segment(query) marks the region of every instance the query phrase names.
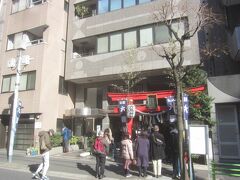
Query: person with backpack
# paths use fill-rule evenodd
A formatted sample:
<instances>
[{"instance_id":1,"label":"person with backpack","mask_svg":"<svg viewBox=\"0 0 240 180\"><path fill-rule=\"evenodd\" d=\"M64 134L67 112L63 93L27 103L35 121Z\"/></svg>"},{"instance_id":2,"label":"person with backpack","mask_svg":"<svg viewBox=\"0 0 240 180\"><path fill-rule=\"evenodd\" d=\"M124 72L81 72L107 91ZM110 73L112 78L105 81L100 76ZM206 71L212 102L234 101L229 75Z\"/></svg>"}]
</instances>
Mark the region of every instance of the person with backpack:
<instances>
[{"instance_id":1,"label":"person with backpack","mask_svg":"<svg viewBox=\"0 0 240 180\"><path fill-rule=\"evenodd\" d=\"M93 146L95 157L96 155L96 176L94 177L101 179L105 177L104 173L105 167L106 157L107 153L106 148L107 150L109 145L108 143L104 137L104 132L102 131L101 130L98 134L97 138L96 138Z\"/></svg>"},{"instance_id":2,"label":"person with backpack","mask_svg":"<svg viewBox=\"0 0 240 180\"><path fill-rule=\"evenodd\" d=\"M64 126L62 130L63 142L63 152L65 153L69 152L70 140L72 136L72 131L70 129L65 126Z\"/></svg>"},{"instance_id":3,"label":"person with backpack","mask_svg":"<svg viewBox=\"0 0 240 180\"><path fill-rule=\"evenodd\" d=\"M38 137L39 135L39 139L40 153L42 157L42 162L39 166L35 173L33 173L33 175L32 179L35 179L48 180L48 176L47 178L46 174L49 167L49 152L52 148L51 141L50 142L50 137L54 135L54 131L55 130L51 129L48 131L43 131L39 132Z\"/></svg>"}]
</instances>

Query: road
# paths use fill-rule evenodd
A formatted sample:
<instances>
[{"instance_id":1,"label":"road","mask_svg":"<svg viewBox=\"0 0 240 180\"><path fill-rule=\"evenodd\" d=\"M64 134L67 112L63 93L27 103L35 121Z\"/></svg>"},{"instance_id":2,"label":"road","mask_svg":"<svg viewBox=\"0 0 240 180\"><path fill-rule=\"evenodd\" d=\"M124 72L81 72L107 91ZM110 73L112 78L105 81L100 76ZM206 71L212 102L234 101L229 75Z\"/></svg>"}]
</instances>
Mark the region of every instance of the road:
<instances>
[{"instance_id":1,"label":"road","mask_svg":"<svg viewBox=\"0 0 240 180\"><path fill-rule=\"evenodd\" d=\"M73 153L59 154L50 156L50 166L49 170L47 174L52 180L75 179L91 180L92 179L96 180L95 175L95 158L91 156L87 157L80 157L78 152L71 152ZM31 175L36 169L41 160L40 156L33 157L29 157L24 154L24 152L14 152L13 161L12 163L8 163L6 156L6 153L0 150L0 174L1 172L0 180L14 180L18 177L17 179L25 180L26 179L31 179ZM126 179L123 174L122 164L114 162L108 161L107 160L106 165L105 173L106 177L105 180L113 180ZM198 166L197 170L195 170L196 180L208 180L208 174L206 166ZM163 164L162 172L165 177L161 177L161 180L170 180L172 172L172 166L165 164ZM132 180L140 179L137 176L137 170L135 166L131 173L133 174L132 178L126 178ZM152 165L148 169L148 177L145 179L156 179L152 177Z\"/></svg>"}]
</instances>

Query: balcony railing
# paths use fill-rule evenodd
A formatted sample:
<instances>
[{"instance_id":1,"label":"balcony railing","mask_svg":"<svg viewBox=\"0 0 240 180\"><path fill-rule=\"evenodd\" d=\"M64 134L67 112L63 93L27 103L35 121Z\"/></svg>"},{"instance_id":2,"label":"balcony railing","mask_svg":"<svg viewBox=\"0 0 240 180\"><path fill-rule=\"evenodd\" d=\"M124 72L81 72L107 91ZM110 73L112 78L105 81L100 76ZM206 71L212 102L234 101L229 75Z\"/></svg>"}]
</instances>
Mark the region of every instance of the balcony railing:
<instances>
[{"instance_id":1,"label":"balcony railing","mask_svg":"<svg viewBox=\"0 0 240 180\"><path fill-rule=\"evenodd\" d=\"M222 4L225 6L229 6L236 5L240 4L240 1L238 0L221 0Z\"/></svg>"},{"instance_id":2,"label":"balcony railing","mask_svg":"<svg viewBox=\"0 0 240 180\"><path fill-rule=\"evenodd\" d=\"M20 6L20 2L16 2L12 4L12 13L14 13L30 8L34 7L34 6L42 4L47 2L47 0L27 0L24 4L23 2Z\"/></svg>"}]
</instances>

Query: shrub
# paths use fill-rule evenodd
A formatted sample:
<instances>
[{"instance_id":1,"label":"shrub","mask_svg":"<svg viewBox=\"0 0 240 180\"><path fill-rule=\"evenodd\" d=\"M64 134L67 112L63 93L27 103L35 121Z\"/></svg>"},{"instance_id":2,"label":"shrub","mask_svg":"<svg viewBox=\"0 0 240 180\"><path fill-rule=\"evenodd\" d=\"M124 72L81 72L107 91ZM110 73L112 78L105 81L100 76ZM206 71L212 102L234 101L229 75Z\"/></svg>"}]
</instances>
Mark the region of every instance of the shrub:
<instances>
[{"instance_id":1,"label":"shrub","mask_svg":"<svg viewBox=\"0 0 240 180\"><path fill-rule=\"evenodd\" d=\"M50 138L52 145L52 147L57 147L62 146L62 138L61 134L56 134Z\"/></svg>"}]
</instances>

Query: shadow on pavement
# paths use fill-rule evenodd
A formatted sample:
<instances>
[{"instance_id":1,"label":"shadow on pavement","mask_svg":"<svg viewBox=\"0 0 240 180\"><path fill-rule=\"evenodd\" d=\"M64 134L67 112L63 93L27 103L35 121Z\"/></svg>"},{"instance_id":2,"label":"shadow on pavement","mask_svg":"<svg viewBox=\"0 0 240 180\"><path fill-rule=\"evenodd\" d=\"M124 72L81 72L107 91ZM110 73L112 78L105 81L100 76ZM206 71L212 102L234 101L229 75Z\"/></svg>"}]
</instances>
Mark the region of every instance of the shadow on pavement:
<instances>
[{"instance_id":1,"label":"shadow on pavement","mask_svg":"<svg viewBox=\"0 0 240 180\"><path fill-rule=\"evenodd\" d=\"M36 171L39 165L40 164L30 164L32 165L28 165L29 169L29 171L33 172L32 173Z\"/></svg>"},{"instance_id":2,"label":"shadow on pavement","mask_svg":"<svg viewBox=\"0 0 240 180\"><path fill-rule=\"evenodd\" d=\"M77 163L77 165L78 169L87 171L90 175L95 176L96 172L92 169L92 167L88 165L84 165L80 163Z\"/></svg>"},{"instance_id":3,"label":"shadow on pavement","mask_svg":"<svg viewBox=\"0 0 240 180\"><path fill-rule=\"evenodd\" d=\"M111 172L115 172L114 173L122 176L124 173L123 174L123 169L122 165L118 164L114 165L116 164L108 164L110 165L106 165L105 168L107 170Z\"/></svg>"}]
</instances>

